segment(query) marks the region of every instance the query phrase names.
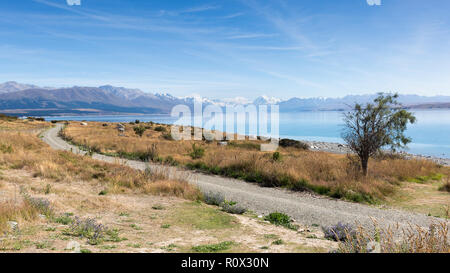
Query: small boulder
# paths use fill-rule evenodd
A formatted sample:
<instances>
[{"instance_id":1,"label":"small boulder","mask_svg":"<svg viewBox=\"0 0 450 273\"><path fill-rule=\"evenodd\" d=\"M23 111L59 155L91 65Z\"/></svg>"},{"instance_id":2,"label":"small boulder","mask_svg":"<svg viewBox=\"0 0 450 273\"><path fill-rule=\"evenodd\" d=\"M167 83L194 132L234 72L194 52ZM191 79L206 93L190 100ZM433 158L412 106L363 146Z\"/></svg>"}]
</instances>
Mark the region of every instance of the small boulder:
<instances>
[{"instance_id":1,"label":"small boulder","mask_svg":"<svg viewBox=\"0 0 450 273\"><path fill-rule=\"evenodd\" d=\"M381 247L380 243L373 241L372 241L367 244L366 251L369 253L381 253Z\"/></svg>"},{"instance_id":2,"label":"small boulder","mask_svg":"<svg viewBox=\"0 0 450 273\"><path fill-rule=\"evenodd\" d=\"M66 249L67 250L72 250L72 253L81 253L81 247L80 243L79 243L76 241L71 241L67 244Z\"/></svg>"},{"instance_id":3,"label":"small boulder","mask_svg":"<svg viewBox=\"0 0 450 273\"><path fill-rule=\"evenodd\" d=\"M8 221L7 223L9 226L11 230L15 231L19 229L19 226L17 222L13 221Z\"/></svg>"}]
</instances>

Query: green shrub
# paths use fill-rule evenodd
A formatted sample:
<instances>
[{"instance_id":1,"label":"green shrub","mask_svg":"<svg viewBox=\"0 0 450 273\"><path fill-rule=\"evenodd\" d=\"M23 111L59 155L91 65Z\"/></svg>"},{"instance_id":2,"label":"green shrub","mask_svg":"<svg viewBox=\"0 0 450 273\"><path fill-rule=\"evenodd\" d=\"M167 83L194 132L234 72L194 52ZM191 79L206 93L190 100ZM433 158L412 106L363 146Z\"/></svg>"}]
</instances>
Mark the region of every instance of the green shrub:
<instances>
[{"instance_id":1,"label":"green shrub","mask_svg":"<svg viewBox=\"0 0 450 273\"><path fill-rule=\"evenodd\" d=\"M205 152L204 148L200 147L197 147L195 143L192 146L192 152L188 155L190 155L192 159L199 159L203 157Z\"/></svg>"},{"instance_id":2,"label":"green shrub","mask_svg":"<svg viewBox=\"0 0 450 273\"><path fill-rule=\"evenodd\" d=\"M272 160L276 162L276 161L280 161L282 157L280 153L278 152L274 152L272 156Z\"/></svg>"},{"instance_id":3,"label":"green shrub","mask_svg":"<svg viewBox=\"0 0 450 273\"><path fill-rule=\"evenodd\" d=\"M142 126L136 126L138 127L134 127L133 129L136 135L138 135L139 137L143 137L142 136L146 130L146 128Z\"/></svg>"},{"instance_id":4,"label":"green shrub","mask_svg":"<svg viewBox=\"0 0 450 273\"><path fill-rule=\"evenodd\" d=\"M55 218L54 221L56 223L58 223L64 225L68 225L72 223L72 221L71 214L66 213L62 215L59 215L61 216Z\"/></svg>"},{"instance_id":5,"label":"green shrub","mask_svg":"<svg viewBox=\"0 0 450 273\"><path fill-rule=\"evenodd\" d=\"M226 241L218 244L213 244L196 246L192 247L192 250L196 252L205 253L211 253L215 252L224 251L230 249L234 242L230 241Z\"/></svg>"},{"instance_id":6,"label":"green shrub","mask_svg":"<svg viewBox=\"0 0 450 273\"><path fill-rule=\"evenodd\" d=\"M170 140L170 141L174 140L171 133L165 133L161 136L166 140Z\"/></svg>"},{"instance_id":7,"label":"green shrub","mask_svg":"<svg viewBox=\"0 0 450 273\"><path fill-rule=\"evenodd\" d=\"M12 153L13 151L13 149L11 145L0 144L0 152L5 153Z\"/></svg>"},{"instance_id":8,"label":"green shrub","mask_svg":"<svg viewBox=\"0 0 450 273\"><path fill-rule=\"evenodd\" d=\"M166 128L162 126L156 126L154 130L158 132L165 132L166 130Z\"/></svg>"},{"instance_id":9,"label":"green shrub","mask_svg":"<svg viewBox=\"0 0 450 273\"><path fill-rule=\"evenodd\" d=\"M287 215L283 213L277 212L273 212L275 213L270 213L270 214L264 217L264 220L268 221L273 224L278 226L282 226L291 229L296 230L299 228L298 227L292 224L292 219Z\"/></svg>"},{"instance_id":10,"label":"green shrub","mask_svg":"<svg viewBox=\"0 0 450 273\"><path fill-rule=\"evenodd\" d=\"M438 189L441 191L448 192L450 193L450 182L448 181Z\"/></svg>"},{"instance_id":11,"label":"green shrub","mask_svg":"<svg viewBox=\"0 0 450 273\"><path fill-rule=\"evenodd\" d=\"M306 150L310 149L309 148L309 146L305 143L296 140L288 139L282 139L279 141L279 145L282 147L290 147Z\"/></svg>"},{"instance_id":12,"label":"green shrub","mask_svg":"<svg viewBox=\"0 0 450 273\"><path fill-rule=\"evenodd\" d=\"M221 206L223 211L228 212L226 213L236 214L240 214L238 215L244 214L247 210L247 209L239 205L227 202L223 202Z\"/></svg>"},{"instance_id":13,"label":"green shrub","mask_svg":"<svg viewBox=\"0 0 450 273\"><path fill-rule=\"evenodd\" d=\"M284 244L283 240L281 239L279 239L275 241L271 244L276 245L280 245Z\"/></svg>"}]
</instances>

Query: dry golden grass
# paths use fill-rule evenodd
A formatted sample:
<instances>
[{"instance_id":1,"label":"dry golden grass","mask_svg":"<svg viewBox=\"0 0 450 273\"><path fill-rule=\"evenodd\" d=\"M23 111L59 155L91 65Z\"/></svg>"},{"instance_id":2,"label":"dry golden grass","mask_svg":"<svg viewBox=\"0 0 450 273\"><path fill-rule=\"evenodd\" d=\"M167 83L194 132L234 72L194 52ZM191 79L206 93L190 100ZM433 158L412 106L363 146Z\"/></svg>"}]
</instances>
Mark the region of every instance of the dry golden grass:
<instances>
[{"instance_id":1,"label":"dry golden grass","mask_svg":"<svg viewBox=\"0 0 450 273\"><path fill-rule=\"evenodd\" d=\"M205 149L205 155L200 159L193 160L190 155L194 141L174 141L168 140L163 136L170 132L170 127L163 125L165 132L161 132L154 130L158 125L148 123L136 125L126 124L124 135L120 136L114 123L109 123L104 127L103 123L91 122L87 126L83 126L73 121L64 131L66 138L76 144L97 152L136 159L142 159L151 154L151 160L158 162L163 162L182 165L216 174L238 178L268 186L277 186L286 187L296 190L308 190L338 198L343 198L360 202L374 202L392 194L400 182L408 180L430 180L438 174L448 176L450 172L449 168L440 166L430 161L420 160L407 160L392 158L380 158L369 161L369 177L362 177L355 159L344 155L307 151L291 148L280 148L281 160L275 161L271 153L263 152L254 149L263 141L235 141L236 145L220 146L215 142L198 141L196 145ZM133 130L134 126L144 126L148 128L141 137L137 136Z\"/></svg>"},{"instance_id":2,"label":"dry golden grass","mask_svg":"<svg viewBox=\"0 0 450 273\"><path fill-rule=\"evenodd\" d=\"M16 127L16 131L10 130L0 130L0 168L13 169L23 169L32 172L35 177L39 177L51 179L55 181L71 181L75 180L92 181L96 181L101 184L116 191L123 191L127 189L142 191L154 194L174 195L194 200L199 198L201 195L197 189L183 181L173 181L165 177L163 173L156 175L135 170L131 168L117 164L110 164L97 161L87 156L80 156L69 152L53 150L44 143L32 132L26 128L22 130L23 122L8 122L9 129Z\"/></svg>"},{"instance_id":3,"label":"dry golden grass","mask_svg":"<svg viewBox=\"0 0 450 273\"><path fill-rule=\"evenodd\" d=\"M37 217L38 211L35 207L32 207L29 203L25 202L14 202L13 200L9 200L6 202L0 202L0 234L2 234L5 230L9 229L8 225L8 221L29 221L33 220Z\"/></svg>"},{"instance_id":4,"label":"dry golden grass","mask_svg":"<svg viewBox=\"0 0 450 273\"><path fill-rule=\"evenodd\" d=\"M418 226L410 225L405 228L398 225L385 228L380 227L374 220L374 227L372 231L360 226L353 232L346 231L346 237L344 241L339 243L339 252L344 253L364 253L373 251L383 253L450 253L449 227L448 223L443 222L432 224L428 229ZM369 247L370 243L372 247Z\"/></svg>"}]
</instances>

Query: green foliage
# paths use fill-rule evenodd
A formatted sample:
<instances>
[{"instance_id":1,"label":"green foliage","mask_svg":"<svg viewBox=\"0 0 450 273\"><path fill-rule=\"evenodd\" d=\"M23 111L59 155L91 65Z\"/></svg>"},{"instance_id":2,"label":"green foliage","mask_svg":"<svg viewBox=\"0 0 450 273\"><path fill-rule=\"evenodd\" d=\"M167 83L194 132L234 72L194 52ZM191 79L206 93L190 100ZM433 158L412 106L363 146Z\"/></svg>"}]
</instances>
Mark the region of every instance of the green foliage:
<instances>
[{"instance_id":1,"label":"green foliage","mask_svg":"<svg viewBox=\"0 0 450 273\"><path fill-rule=\"evenodd\" d=\"M289 139L282 139L279 141L279 145L282 147L291 147L304 150L308 150L309 148L309 146L307 144L300 141Z\"/></svg>"},{"instance_id":2,"label":"green foliage","mask_svg":"<svg viewBox=\"0 0 450 273\"><path fill-rule=\"evenodd\" d=\"M221 207L223 211L224 211L231 214L244 214L247 210L247 209L243 207L232 202L224 202Z\"/></svg>"},{"instance_id":3,"label":"green foliage","mask_svg":"<svg viewBox=\"0 0 450 273\"><path fill-rule=\"evenodd\" d=\"M234 245L234 242L230 241L226 241L218 244L212 244L196 246L192 247L192 249L194 252L205 253L211 253L228 250L229 249Z\"/></svg>"},{"instance_id":4,"label":"green foliage","mask_svg":"<svg viewBox=\"0 0 450 273\"><path fill-rule=\"evenodd\" d=\"M192 152L188 155L190 155L192 159L199 159L203 157L205 152L205 149L201 147L197 147L195 143L192 146Z\"/></svg>"},{"instance_id":5,"label":"green foliage","mask_svg":"<svg viewBox=\"0 0 450 273\"><path fill-rule=\"evenodd\" d=\"M154 130L158 132L165 132L166 130L166 128L162 126L156 126Z\"/></svg>"},{"instance_id":6,"label":"green foliage","mask_svg":"<svg viewBox=\"0 0 450 273\"><path fill-rule=\"evenodd\" d=\"M174 140L171 133L165 133L162 135L163 139L171 141Z\"/></svg>"},{"instance_id":7,"label":"green foliage","mask_svg":"<svg viewBox=\"0 0 450 273\"><path fill-rule=\"evenodd\" d=\"M279 239L271 243L274 245L280 245L284 244L283 240L281 239Z\"/></svg>"},{"instance_id":8,"label":"green foliage","mask_svg":"<svg viewBox=\"0 0 450 273\"><path fill-rule=\"evenodd\" d=\"M374 156L384 147L389 147L394 153L397 149L405 147L412 140L404 135L405 130L406 131L408 123L415 123L416 119L413 114L401 108L399 103L397 102L398 94L390 95L385 95L380 93L373 103L369 103L363 106L359 104L355 104L354 109L344 115L345 128L343 132L342 136L352 151L359 156L363 173L367 175L368 163L369 158Z\"/></svg>"},{"instance_id":9,"label":"green foliage","mask_svg":"<svg viewBox=\"0 0 450 273\"><path fill-rule=\"evenodd\" d=\"M273 212L275 213L270 213L270 214L264 217L264 220L268 221L273 224L278 226L282 226L290 229L297 230L298 228L298 226L292 224L292 222L291 218L287 215L283 213L277 212Z\"/></svg>"},{"instance_id":10,"label":"green foliage","mask_svg":"<svg viewBox=\"0 0 450 273\"><path fill-rule=\"evenodd\" d=\"M11 145L0 144L0 152L5 153L12 153L13 151L13 149Z\"/></svg>"},{"instance_id":11,"label":"green foliage","mask_svg":"<svg viewBox=\"0 0 450 273\"><path fill-rule=\"evenodd\" d=\"M50 194L51 190L51 184L47 184L44 190L44 192L46 195Z\"/></svg>"},{"instance_id":12,"label":"green foliage","mask_svg":"<svg viewBox=\"0 0 450 273\"><path fill-rule=\"evenodd\" d=\"M57 223L64 225L68 225L72 223L72 221L71 214L67 213L64 214L59 216L54 219L54 222Z\"/></svg>"},{"instance_id":13,"label":"green foliage","mask_svg":"<svg viewBox=\"0 0 450 273\"><path fill-rule=\"evenodd\" d=\"M143 126L137 126L133 128L134 131L136 135L139 135L137 136L142 137L144 133L146 130L147 129Z\"/></svg>"},{"instance_id":14,"label":"green foliage","mask_svg":"<svg viewBox=\"0 0 450 273\"><path fill-rule=\"evenodd\" d=\"M282 157L282 155L278 152L274 152L272 156L272 160L276 162L279 161L281 161Z\"/></svg>"}]
</instances>

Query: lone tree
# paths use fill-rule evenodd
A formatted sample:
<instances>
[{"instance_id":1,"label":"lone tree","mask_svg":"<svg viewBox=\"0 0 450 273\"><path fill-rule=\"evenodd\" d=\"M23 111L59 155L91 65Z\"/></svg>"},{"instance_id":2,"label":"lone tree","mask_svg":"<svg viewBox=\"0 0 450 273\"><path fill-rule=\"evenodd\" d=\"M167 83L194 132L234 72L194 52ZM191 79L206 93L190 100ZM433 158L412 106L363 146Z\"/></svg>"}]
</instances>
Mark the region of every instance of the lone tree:
<instances>
[{"instance_id":1,"label":"lone tree","mask_svg":"<svg viewBox=\"0 0 450 273\"><path fill-rule=\"evenodd\" d=\"M398 94L393 95L380 93L373 103L368 103L364 106L355 103L353 110L344 114L345 128L343 132L343 138L346 142L351 150L356 153L360 160L362 171L366 177L368 170L368 160L383 147L389 147L395 153L396 149L404 147L412 140L405 136L404 132L407 128L408 123L414 124L417 121L413 114L401 108L399 103L397 102Z\"/></svg>"}]
</instances>

